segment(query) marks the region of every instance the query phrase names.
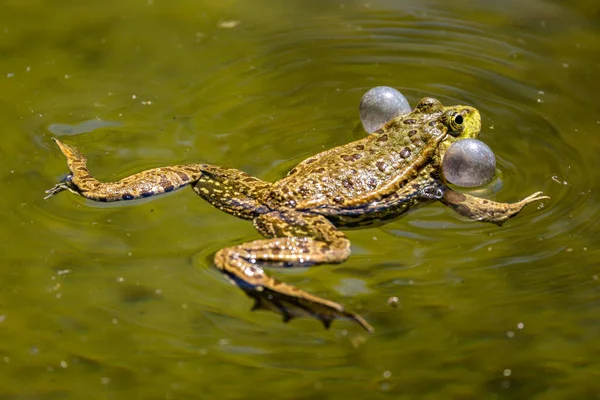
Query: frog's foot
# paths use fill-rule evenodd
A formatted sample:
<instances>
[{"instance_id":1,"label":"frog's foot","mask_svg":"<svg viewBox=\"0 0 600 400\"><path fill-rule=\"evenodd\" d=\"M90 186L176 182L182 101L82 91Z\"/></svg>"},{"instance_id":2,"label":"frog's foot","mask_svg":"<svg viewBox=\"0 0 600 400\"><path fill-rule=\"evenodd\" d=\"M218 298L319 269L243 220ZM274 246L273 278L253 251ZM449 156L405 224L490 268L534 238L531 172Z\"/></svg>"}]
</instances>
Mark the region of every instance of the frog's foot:
<instances>
[{"instance_id":1,"label":"frog's foot","mask_svg":"<svg viewBox=\"0 0 600 400\"><path fill-rule=\"evenodd\" d=\"M301 267L325 263L340 263L350 255L350 244L345 235L322 216L306 216L292 211L263 214L254 220L254 225L262 234L271 238L259 240L220 250L215 256L215 264L229 279L255 301L254 309L270 310L282 314L284 323L296 317L311 316L320 320L327 329L335 318L351 319L371 333L374 329L359 315L344 309L342 305L319 297L272 278L265 274L262 267Z\"/></svg>"},{"instance_id":2,"label":"frog's foot","mask_svg":"<svg viewBox=\"0 0 600 400\"><path fill-rule=\"evenodd\" d=\"M327 329L335 318L343 318L353 320L371 333L374 329L359 315L346 310L339 304L319 297L277 280L265 274L261 265L266 265L272 267L291 267L297 264L309 265L313 262L309 253L320 245L311 238L288 237L259 240L220 250L215 256L215 264L232 282L244 291L247 295L255 300L252 310L264 309L280 313L283 317L283 321L287 322L296 317L310 316L319 319Z\"/></svg>"},{"instance_id":3,"label":"frog's foot","mask_svg":"<svg viewBox=\"0 0 600 400\"><path fill-rule=\"evenodd\" d=\"M538 191L520 201L514 204L521 204L521 208L528 204L538 201L543 200L550 199L550 197L548 196L543 195L543 191Z\"/></svg>"},{"instance_id":4,"label":"frog's foot","mask_svg":"<svg viewBox=\"0 0 600 400\"><path fill-rule=\"evenodd\" d=\"M443 196L440 201L462 215L471 219L476 220L495 223L500 226L509 219L515 216L527 205L539 201L549 199L549 197L542 195L542 192L537 192L515 203L502 203L489 200L454 191L446 187Z\"/></svg>"},{"instance_id":5,"label":"frog's foot","mask_svg":"<svg viewBox=\"0 0 600 400\"><path fill-rule=\"evenodd\" d=\"M73 175L68 175L65 179L55 185L51 188L45 191L46 195L44 198L45 200L61 192L66 190L71 192L75 194L80 194L73 186L71 180Z\"/></svg>"},{"instance_id":6,"label":"frog's foot","mask_svg":"<svg viewBox=\"0 0 600 400\"><path fill-rule=\"evenodd\" d=\"M47 194L44 198L44 200L48 199L53 196L65 190L70 190L70 189L66 184L61 182L57 184L50 189L46 190L45 193Z\"/></svg>"}]
</instances>

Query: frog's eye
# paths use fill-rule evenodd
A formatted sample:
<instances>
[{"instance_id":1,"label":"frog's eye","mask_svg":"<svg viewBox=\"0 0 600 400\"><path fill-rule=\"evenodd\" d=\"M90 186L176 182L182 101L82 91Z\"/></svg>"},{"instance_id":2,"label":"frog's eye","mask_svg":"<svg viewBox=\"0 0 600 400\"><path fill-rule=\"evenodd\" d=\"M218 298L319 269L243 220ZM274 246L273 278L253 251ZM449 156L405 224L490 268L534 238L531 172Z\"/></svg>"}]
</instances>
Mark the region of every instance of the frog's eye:
<instances>
[{"instance_id":1,"label":"frog's eye","mask_svg":"<svg viewBox=\"0 0 600 400\"><path fill-rule=\"evenodd\" d=\"M463 128L464 119L462 115L456 112L451 112L446 114L445 118L446 126L448 127L448 131L451 135L456 137L462 132Z\"/></svg>"}]
</instances>

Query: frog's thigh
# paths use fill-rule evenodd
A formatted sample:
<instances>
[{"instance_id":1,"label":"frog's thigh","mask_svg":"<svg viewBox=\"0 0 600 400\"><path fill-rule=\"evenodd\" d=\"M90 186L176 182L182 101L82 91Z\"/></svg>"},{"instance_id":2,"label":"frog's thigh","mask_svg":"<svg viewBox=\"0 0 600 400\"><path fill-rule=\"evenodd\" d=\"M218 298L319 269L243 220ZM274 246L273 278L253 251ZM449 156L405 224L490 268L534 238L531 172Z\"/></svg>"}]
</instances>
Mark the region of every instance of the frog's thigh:
<instances>
[{"instance_id":1,"label":"frog's thigh","mask_svg":"<svg viewBox=\"0 0 600 400\"><path fill-rule=\"evenodd\" d=\"M287 237L306 237L321 245L309 250L314 255L320 254L321 259L314 261L332 263L344 261L350 254L350 243L345 234L334 226L331 222L321 215L304 214L296 211L288 210L289 211L279 212L275 211L261 215L254 219L254 226L262 235L268 238Z\"/></svg>"},{"instance_id":2,"label":"frog's thigh","mask_svg":"<svg viewBox=\"0 0 600 400\"><path fill-rule=\"evenodd\" d=\"M220 250L215 256L215 264L233 283L239 287L250 297L255 299L254 309L265 309L280 313L286 321L299 316L313 316L322 321L327 328L335 318L348 318L355 321L368 331L372 331L372 327L360 316L344 309L340 304L318 297L270 277L264 271L262 267L293 267L306 266L318 263L332 263L344 261L350 253L349 243L342 233L337 234L329 230L330 223L322 217L304 217L298 214L281 215L285 213L275 212L271 214L262 215L255 219L255 225L265 235L277 234L277 237L253 241ZM306 236L294 236L304 230L317 233L318 238ZM323 239L333 239L328 242Z\"/></svg>"},{"instance_id":3,"label":"frog's thigh","mask_svg":"<svg viewBox=\"0 0 600 400\"><path fill-rule=\"evenodd\" d=\"M528 204L541 200L550 198L542 195L542 192L537 192L518 202L512 203L502 203L472 196L468 194L460 193L446 187L444 190L444 194L440 201L444 204L460 214L471 219L476 220L495 223L500 225L520 212Z\"/></svg>"},{"instance_id":4,"label":"frog's thigh","mask_svg":"<svg viewBox=\"0 0 600 400\"><path fill-rule=\"evenodd\" d=\"M210 169L204 170L202 175L193 186L193 190L200 196L212 205L223 211L241 218L248 219L252 219L259 215L268 211L261 203L264 191L271 187L271 183L263 181L237 169L210 166Z\"/></svg>"}]
</instances>

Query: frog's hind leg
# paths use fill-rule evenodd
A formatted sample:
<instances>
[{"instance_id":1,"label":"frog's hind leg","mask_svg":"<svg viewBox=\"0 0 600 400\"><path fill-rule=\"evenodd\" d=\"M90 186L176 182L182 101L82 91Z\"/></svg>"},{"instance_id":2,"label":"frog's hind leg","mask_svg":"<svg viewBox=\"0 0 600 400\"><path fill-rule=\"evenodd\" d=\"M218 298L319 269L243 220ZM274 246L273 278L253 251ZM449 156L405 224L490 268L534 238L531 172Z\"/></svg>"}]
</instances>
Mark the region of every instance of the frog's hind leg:
<instances>
[{"instance_id":1,"label":"frog's hind leg","mask_svg":"<svg viewBox=\"0 0 600 400\"><path fill-rule=\"evenodd\" d=\"M269 239L258 240L220 250L215 256L215 264L227 277L250 297L256 300L253 309L270 310L281 314L285 323L295 317L310 316L318 318L327 328L335 318L347 318L355 321L370 333L374 329L359 315L346 310L339 304L316 296L270 277L263 272L263 267L300 267L326 263L341 263L350 255L350 243L343 233L335 228L328 220L321 216L305 215L291 211L289 212L273 212L261 215L254 219L254 226Z\"/></svg>"},{"instance_id":2,"label":"frog's hind leg","mask_svg":"<svg viewBox=\"0 0 600 400\"><path fill-rule=\"evenodd\" d=\"M537 192L515 203L502 203L472 196L468 194L456 192L446 186L443 192L443 196L438 200L461 215L474 220L494 223L500 226L509 219L515 216L527 205L542 200L549 199L549 197L542 195L542 192Z\"/></svg>"},{"instance_id":3,"label":"frog's hind leg","mask_svg":"<svg viewBox=\"0 0 600 400\"><path fill-rule=\"evenodd\" d=\"M193 190L201 197L215 207L234 216L245 219L253 219L260 215L270 211L262 202L265 191L271 187L271 183L263 181L237 169L216 167L212 166L210 169L206 169L202 175L193 186Z\"/></svg>"},{"instance_id":4,"label":"frog's hind leg","mask_svg":"<svg viewBox=\"0 0 600 400\"><path fill-rule=\"evenodd\" d=\"M87 159L74 147L63 143L57 139L53 139L66 157L68 166L71 172L64 181L57 184L52 188L46 191L46 198L52 197L62 191L67 190L94 201L108 202L143 198L169 192L197 182L203 175L222 168L205 164L199 164L179 165L149 169L114 182L102 182L92 176L87 166Z\"/></svg>"}]
</instances>

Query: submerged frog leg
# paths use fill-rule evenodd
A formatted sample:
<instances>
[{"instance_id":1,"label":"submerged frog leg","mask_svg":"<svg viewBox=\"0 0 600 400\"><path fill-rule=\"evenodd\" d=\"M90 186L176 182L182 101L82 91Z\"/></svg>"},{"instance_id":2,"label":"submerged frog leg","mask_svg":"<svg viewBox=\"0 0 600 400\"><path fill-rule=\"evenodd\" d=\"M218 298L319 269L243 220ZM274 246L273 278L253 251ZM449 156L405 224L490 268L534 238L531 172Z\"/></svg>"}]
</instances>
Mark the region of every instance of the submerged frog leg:
<instances>
[{"instance_id":1,"label":"submerged frog leg","mask_svg":"<svg viewBox=\"0 0 600 400\"><path fill-rule=\"evenodd\" d=\"M454 191L446 186L443 197L439 200L444 204L460 214L471 219L480 221L491 222L501 225L509 219L515 216L527 205L531 203L550 198L541 194L543 192L537 192L515 203L502 203L489 200Z\"/></svg>"},{"instance_id":2,"label":"submerged frog leg","mask_svg":"<svg viewBox=\"0 0 600 400\"><path fill-rule=\"evenodd\" d=\"M262 239L223 249L215 254L215 264L227 277L250 297L256 300L253 309L262 309L269 310L282 314L284 322L300 316L311 316L319 318L327 329L335 318L347 318L355 321L370 333L374 329L360 316L343 308L340 304L321 298L274 279L265 274L262 267L301 267L325 263L341 263L350 255L350 243L343 233L339 231L323 216L305 215L291 211L265 213L254 219L254 224L259 232L270 239Z\"/></svg>"}]
</instances>

